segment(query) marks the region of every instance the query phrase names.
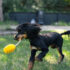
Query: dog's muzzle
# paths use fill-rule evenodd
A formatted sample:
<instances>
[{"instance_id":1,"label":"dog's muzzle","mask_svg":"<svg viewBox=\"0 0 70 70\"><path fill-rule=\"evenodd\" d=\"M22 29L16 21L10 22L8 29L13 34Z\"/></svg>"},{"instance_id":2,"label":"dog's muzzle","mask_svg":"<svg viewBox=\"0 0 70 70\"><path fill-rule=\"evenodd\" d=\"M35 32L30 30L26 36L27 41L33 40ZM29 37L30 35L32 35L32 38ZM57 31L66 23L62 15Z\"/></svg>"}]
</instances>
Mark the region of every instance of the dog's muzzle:
<instances>
[{"instance_id":1,"label":"dog's muzzle","mask_svg":"<svg viewBox=\"0 0 70 70\"><path fill-rule=\"evenodd\" d=\"M17 34L14 39L17 40L22 40L23 38L27 38L27 35L25 34Z\"/></svg>"}]
</instances>

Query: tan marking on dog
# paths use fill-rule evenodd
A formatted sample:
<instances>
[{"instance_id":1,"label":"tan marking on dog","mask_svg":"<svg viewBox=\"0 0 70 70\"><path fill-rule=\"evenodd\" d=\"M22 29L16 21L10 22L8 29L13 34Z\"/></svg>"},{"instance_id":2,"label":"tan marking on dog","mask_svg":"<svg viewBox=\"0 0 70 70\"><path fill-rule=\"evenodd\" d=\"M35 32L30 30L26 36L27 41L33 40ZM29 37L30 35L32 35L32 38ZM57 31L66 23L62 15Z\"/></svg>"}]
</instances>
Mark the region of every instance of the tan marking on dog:
<instances>
[{"instance_id":1,"label":"tan marking on dog","mask_svg":"<svg viewBox=\"0 0 70 70\"><path fill-rule=\"evenodd\" d=\"M39 48L34 47L36 46L30 46L31 51L32 49L39 50L41 49Z\"/></svg>"},{"instance_id":2,"label":"tan marking on dog","mask_svg":"<svg viewBox=\"0 0 70 70\"><path fill-rule=\"evenodd\" d=\"M32 49L36 49L36 50L38 49L34 46L30 46L31 51Z\"/></svg>"},{"instance_id":3,"label":"tan marking on dog","mask_svg":"<svg viewBox=\"0 0 70 70\"><path fill-rule=\"evenodd\" d=\"M23 38L27 38L27 35L26 34L22 34L18 36L19 39L17 40L22 40Z\"/></svg>"}]
</instances>

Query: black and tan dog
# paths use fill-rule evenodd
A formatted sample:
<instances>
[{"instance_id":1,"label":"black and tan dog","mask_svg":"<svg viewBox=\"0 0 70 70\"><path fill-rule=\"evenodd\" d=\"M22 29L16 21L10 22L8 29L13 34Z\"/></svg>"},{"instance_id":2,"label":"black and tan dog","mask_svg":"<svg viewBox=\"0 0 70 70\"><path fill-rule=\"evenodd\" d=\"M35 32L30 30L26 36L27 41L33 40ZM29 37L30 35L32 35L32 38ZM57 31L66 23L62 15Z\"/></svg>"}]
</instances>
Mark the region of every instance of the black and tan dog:
<instances>
[{"instance_id":1,"label":"black and tan dog","mask_svg":"<svg viewBox=\"0 0 70 70\"><path fill-rule=\"evenodd\" d=\"M65 34L69 35L70 33L70 31L67 31L61 34L54 32L52 32L41 35L39 33L41 29L40 28L38 25L34 25L26 23L24 24L22 24L17 27L17 31L18 31L17 35L15 36L15 40L20 40L24 38L29 39L31 48L31 55L29 61L28 70L32 70L34 63L35 60L42 61L44 56L46 55L46 52L47 54L49 50L49 46L50 46L54 49L55 47L57 49L60 55L60 61L59 62L63 61L64 56L62 52L62 50L63 40L62 35L67 35ZM37 51L39 51L40 49L41 53L36 57L35 56Z\"/></svg>"}]
</instances>

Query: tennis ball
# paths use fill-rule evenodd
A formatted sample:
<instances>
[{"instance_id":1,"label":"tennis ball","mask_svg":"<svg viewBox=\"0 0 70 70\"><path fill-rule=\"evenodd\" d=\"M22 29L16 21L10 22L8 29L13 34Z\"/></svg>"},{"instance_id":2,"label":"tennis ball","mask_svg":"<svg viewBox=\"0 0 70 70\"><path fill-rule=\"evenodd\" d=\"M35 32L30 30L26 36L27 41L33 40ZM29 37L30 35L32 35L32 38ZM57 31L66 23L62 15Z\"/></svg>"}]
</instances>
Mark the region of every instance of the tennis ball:
<instances>
[{"instance_id":1,"label":"tennis ball","mask_svg":"<svg viewBox=\"0 0 70 70\"><path fill-rule=\"evenodd\" d=\"M16 49L16 45L12 44L8 44L10 45L5 46L4 50L3 48L4 53L9 54L7 53L11 53Z\"/></svg>"}]
</instances>

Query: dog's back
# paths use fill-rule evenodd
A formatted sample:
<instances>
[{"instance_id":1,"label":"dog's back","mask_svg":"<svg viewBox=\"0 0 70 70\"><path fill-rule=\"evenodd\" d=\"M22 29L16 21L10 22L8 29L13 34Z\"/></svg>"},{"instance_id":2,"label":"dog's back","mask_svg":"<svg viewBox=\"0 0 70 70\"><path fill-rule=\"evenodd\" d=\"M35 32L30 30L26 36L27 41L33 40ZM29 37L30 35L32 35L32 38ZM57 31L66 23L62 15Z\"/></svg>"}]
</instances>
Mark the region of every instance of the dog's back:
<instances>
[{"instance_id":1,"label":"dog's back","mask_svg":"<svg viewBox=\"0 0 70 70\"><path fill-rule=\"evenodd\" d=\"M59 33L53 32L49 32L51 33L41 34L41 38L44 40L45 44L49 46L50 45L54 43L55 45L58 39L62 39L61 35Z\"/></svg>"}]
</instances>

